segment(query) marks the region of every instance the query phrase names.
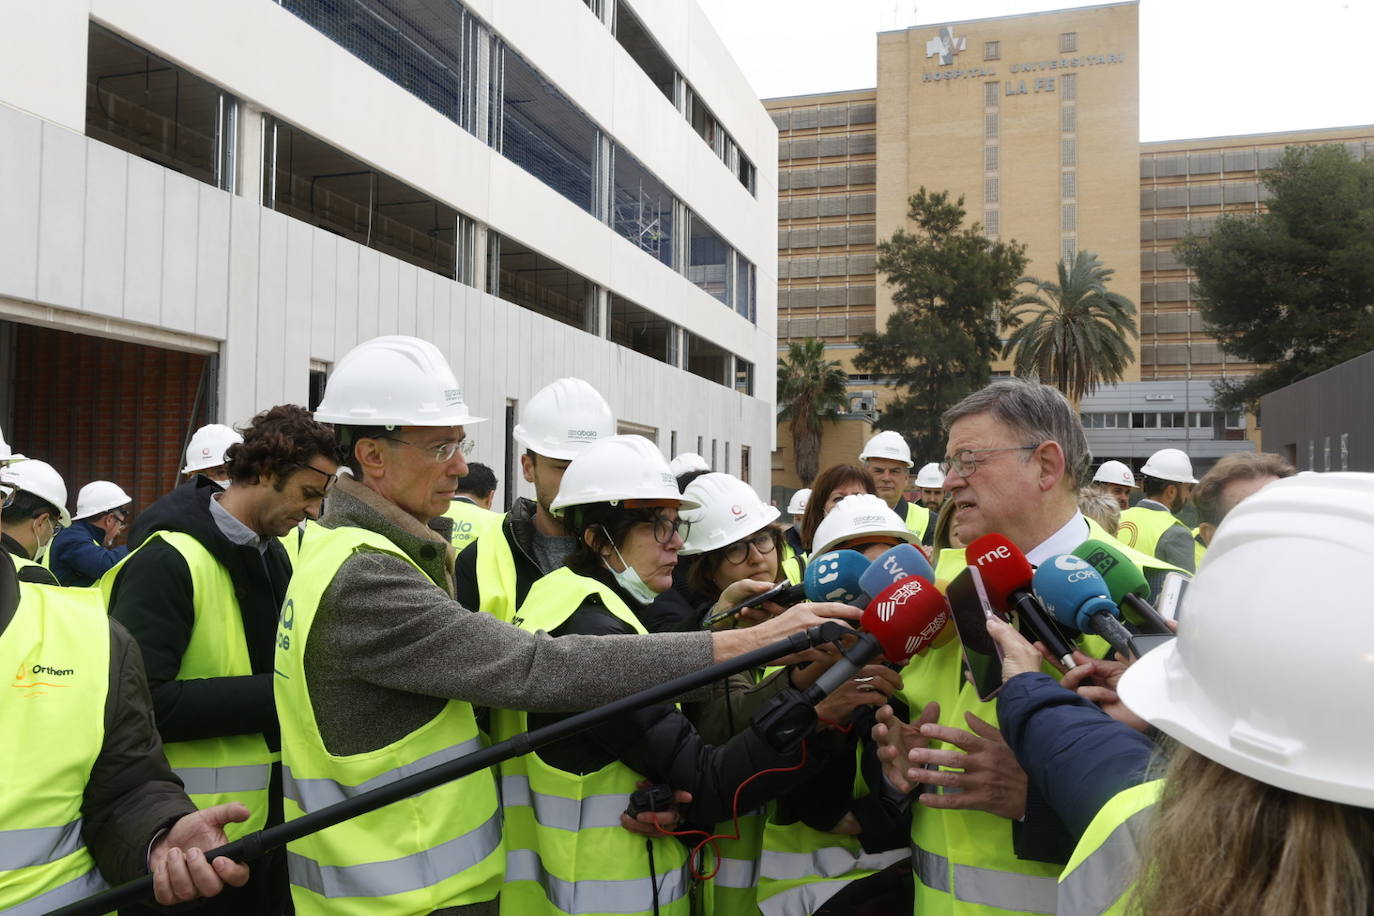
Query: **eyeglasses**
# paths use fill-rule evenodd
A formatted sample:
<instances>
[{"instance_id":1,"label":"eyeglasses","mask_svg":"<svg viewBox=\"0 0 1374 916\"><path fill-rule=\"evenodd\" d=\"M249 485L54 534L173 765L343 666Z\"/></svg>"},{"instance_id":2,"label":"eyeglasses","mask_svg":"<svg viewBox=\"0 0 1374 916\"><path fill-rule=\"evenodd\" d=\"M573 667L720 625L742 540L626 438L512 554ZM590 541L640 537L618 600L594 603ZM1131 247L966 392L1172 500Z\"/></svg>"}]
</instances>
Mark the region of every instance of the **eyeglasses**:
<instances>
[{"instance_id":1,"label":"eyeglasses","mask_svg":"<svg viewBox=\"0 0 1374 916\"><path fill-rule=\"evenodd\" d=\"M749 537L731 544L723 549L723 555L726 561L732 564L741 564L747 559L751 547L755 548L762 556L774 552L776 545L772 531L765 529Z\"/></svg>"},{"instance_id":2,"label":"eyeglasses","mask_svg":"<svg viewBox=\"0 0 1374 916\"><path fill-rule=\"evenodd\" d=\"M114 510L113 514L118 521L122 524L126 522L130 517L130 511L123 509Z\"/></svg>"},{"instance_id":3,"label":"eyeglasses","mask_svg":"<svg viewBox=\"0 0 1374 916\"><path fill-rule=\"evenodd\" d=\"M674 535L679 534L685 540L690 531L691 523L680 517L669 518L661 513L655 513L653 517L645 522L652 525L655 539L660 545L667 546L672 542Z\"/></svg>"},{"instance_id":4,"label":"eyeglasses","mask_svg":"<svg viewBox=\"0 0 1374 916\"><path fill-rule=\"evenodd\" d=\"M1018 446L960 450L952 458L948 458L940 463L939 467L942 473L947 475L951 469L960 477L967 478L973 475L981 461L976 457L978 454L1011 451L1033 450L1038 448L1039 444Z\"/></svg>"},{"instance_id":5,"label":"eyeglasses","mask_svg":"<svg viewBox=\"0 0 1374 916\"><path fill-rule=\"evenodd\" d=\"M323 493L327 495L338 481L338 475L329 473L308 464L303 466L305 469L310 470L322 475L326 479L323 488Z\"/></svg>"},{"instance_id":6,"label":"eyeglasses","mask_svg":"<svg viewBox=\"0 0 1374 916\"><path fill-rule=\"evenodd\" d=\"M437 446L427 447L396 437L382 435L375 437L410 446L430 454L436 463L445 463L451 460L455 454L460 453L465 456L470 455L476 445L473 439L466 437L456 442L448 442Z\"/></svg>"}]
</instances>

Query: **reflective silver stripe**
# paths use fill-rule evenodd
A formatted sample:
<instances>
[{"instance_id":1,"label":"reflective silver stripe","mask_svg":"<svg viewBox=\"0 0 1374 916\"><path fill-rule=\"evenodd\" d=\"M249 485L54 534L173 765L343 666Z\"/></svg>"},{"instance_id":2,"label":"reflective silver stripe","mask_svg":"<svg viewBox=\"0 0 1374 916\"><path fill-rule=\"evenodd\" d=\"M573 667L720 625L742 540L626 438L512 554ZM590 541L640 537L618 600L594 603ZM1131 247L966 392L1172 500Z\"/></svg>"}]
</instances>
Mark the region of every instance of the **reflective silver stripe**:
<instances>
[{"instance_id":1,"label":"reflective silver stripe","mask_svg":"<svg viewBox=\"0 0 1374 916\"><path fill-rule=\"evenodd\" d=\"M642 913L652 909L654 880L647 876L635 879L615 880L586 879L574 882L549 874L544 868L537 852L527 849L507 850L506 865L506 882L531 881L541 884L548 900L561 911L568 914L591 913ZM673 903L686 896L690 884L686 864L679 868L657 875L658 897L660 907ZM647 855L643 863L647 871Z\"/></svg>"},{"instance_id":2,"label":"reflective silver stripe","mask_svg":"<svg viewBox=\"0 0 1374 916\"><path fill-rule=\"evenodd\" d=\"M468 833L426 850L392 860L369 862L348 866L328 866L288 849L288 861L291 883L327 898L381 898L433 886L477 864L498 849L501 841L501 820L499 811L486 822Z\"/></svg>"},{"instance_id":3,"label":"reflective silver stripe","mask_svg":"<svg viewBox=\"0 0 1374 916\"><path fill-rule=\"evenodd\" d=\"M719 867L711 880L718 886L736 889L749 889L754 887L757 881L759 872L759 861L752 859L741 859L722 857L718 860Z\"/></svg>"},{"instance_id":4,"label":"reflective silver stripe","mask_svg":"<svg viewBox=\"0 0 1374 916\"><path fill-rule=\"evenodd\" d=\"M40 916L52 910L75 902L84 898L108 889L108 885L96 869L91 870L64 884L5 910L6 916Z\"/></svg>"},{"instance_id":5,"label":"reflective silver stripe","mask_svg":"<svg viewBox=\"0 0 1374 916\"><path fill-rule=\"evenodd\" d=\"M1099 848L1085 858L1070 872L1063 875L1058 886L1058 912L1070 916L1085 914L1096 916L1105 912L1131 889L1139 859L1139 838L1143 837L1153 810L1153 806L1138 810L1113 830Z\"/></svg>"},{"instance_id":6,"label":"reflective silver stripe","mask_svg":"<svg viewBox=\"0 0 1374 916\"><path fill-rule=\"evenodd\" d=\"M482 747L480 738L474 738L461 744L440 750L415 761L381 774L358 785L349 786L327 778L296 778L288 766L283 765L283 793L285 797L295 802L307 813L312 812L449 761L477 751Z\"/></svg>"},{"instance_id":7,"label":"reflective silver stripe","mask_svg":"<svg viewBox=\"0 0 1374 916\"><path fill-rule=\"evenodd\" d=\"M950 892L949 869L949 861L944 857L926 850L914 844L911 847L913 871L922 884L934 890L946 893Z\"/></svg>"},{"instance_id":8,"label":"reflective silver stripe","mask_svg":"<svg viewBox=\"0 0 1374 916\"><path fill-rule=\"evenodd\" d=\"M621 827L620 817L628 805L630 796L626 793L596 795L577 800L531 791L527 777L515 774L502 776L502 805L532 807L537 821L541 826L575 833L582 829Z\"/></svg>"},{"instance_id":9,"label":"reflective silver stripe","mask_svg":"<svg viewBox=\"0 0 1374 916\"><path fill-rule=\"evenodd\" d=\"M826 847L807 853L783 853L763 849L760 861L760 873L763 877L774 880L828 879L837 878L858 870L880 870L907 858L909 851L905 849L892 850L876 854L856 854L843 847Z\"/></svg>"},{"instance_id":10,"label":"reflective silver stripe","mask_svg":"<svg viewBox=\"0 0 1374 916\"><path fill-rule=\"evenodd\" d=\"M181 779L187 794L227 794L266 791L270 785L270 764L216 767L173 767L174 771Z\"/></svg>"},{"instance_id":11,"label":"reflective silver stripe","mask_svg":"<svg viewBox=\"0 0 1374 916\"><path fill-rule=\"evenodd\" d=\"M78 818L70 823L54 827L29 828L0 831L0 871L10 871L54 862L75 852L83 846L81 834L82 820Z\"/></svg>"},{"instance_id":12,"label":"reflective silver stripe","mask_svg":"<svg viewBox=\"0 0 1374 916\"><path fill-rule=\"evenodd\" d=\"M954 897L961 901L1017 912L1041 914L1055 914L1057 906L1057 879L1053 877L1037 876L1005 871L979 868L965 865L954 865Z\"/></svg>"},{"instance_id":13,"label":"reflective silver stripe","mask_svg":"<svg viewBox=\"0 0 1374 916\"><path fill-rule=\"evenodd\" d=\"M820 908L832 897L847 886L847 881L824 881L802 884L789 888L756 903L763 916L808 916Z\"/></svg>"}]
</instances>

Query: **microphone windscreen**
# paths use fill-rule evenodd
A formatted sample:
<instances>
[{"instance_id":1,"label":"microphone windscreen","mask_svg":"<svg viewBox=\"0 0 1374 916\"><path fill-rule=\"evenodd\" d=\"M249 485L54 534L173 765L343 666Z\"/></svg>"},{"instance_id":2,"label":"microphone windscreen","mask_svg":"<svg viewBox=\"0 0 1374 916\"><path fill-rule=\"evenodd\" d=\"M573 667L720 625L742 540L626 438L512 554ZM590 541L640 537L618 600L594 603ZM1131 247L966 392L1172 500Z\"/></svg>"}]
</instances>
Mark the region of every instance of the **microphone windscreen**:
<instances>
[{"instance_id":1,"label":"microphone windscreen","mask_svg":"<svg viewBox=\"0 0 1374 916\"><path fill-rule=\"evenodd\" d=\"M912 656L932 643L950 620L950 611L946 599L926 577L911 576L888 586L865 607L860 622L861 628L878 638L885 657L894 664L905 664Z\"/></svg>"},{"instance_id":2,"label":"microphone windscreen","mask_svg":"<svg viewBox=\"0 0 1374 916\"><path fill-rule=\"evenodd\" d=\"M812 558L806 568L804 575L804 587L808 601L845 603L862 608L868 601L860 585L859 580L870 564L867 558L858 551L843 549L828 552Z\"/></svg>"},{"instance_id":3,"label":"microphone windscreen","mask_svg":"<svg viewBox=\"0 0 1374 916\"><path fill-rule=\"evenodd\" d=\"M1119 605L1128 593L1143 599L1149 599L1151 590L1143 572L1117 547L1099 539L1089 539L1078 546L1072 553L1092 566L1105 580L1111 599Z\"/></svg>"},{"instance_id":4,"label":"microphone windscreen","mask_svg":"<svg viewBox=\"0 0 1374 916\"><path fill-rule=\"evenodd\" d=\"M968 545L965 552L968 564L978 568L990 603L997 610L1007 612L1011 607L1010 594L1019 590L1031 590L1033 580L1033 571L1022 551L1000 533L990 533L978 538Z\"/></svg>"},{"instance_id":5,"label":"microphone windscreen","mask_svg":"<svg viewBox=\"0 0 1374 916\"><path fill-rule=\"evenodd\" d=\"M889 549L872 562L861 577L859 584L863 591L870 595L876 595L892 584L911 576L918 576L933 581L935 577L933 569L923 553L917 548L909 544L900 544Z\"/></svg>"},{"instance_id":6,"label":"microphone windscreen","mask_svg":"<svg viewBox=\"0 0 1374 916\"><path fill-rule=\"evenodd\" d=\"M1051 559L1036 569L1033 579L1034 591L1050 614L1062 625L1081 632L1093 632L1090 621L1093 614L1102 610L1119 617L1119 609L1111 599L1104 579L1084 560L1071 554L1062 554Z\"/></svg>"}]
</instances>

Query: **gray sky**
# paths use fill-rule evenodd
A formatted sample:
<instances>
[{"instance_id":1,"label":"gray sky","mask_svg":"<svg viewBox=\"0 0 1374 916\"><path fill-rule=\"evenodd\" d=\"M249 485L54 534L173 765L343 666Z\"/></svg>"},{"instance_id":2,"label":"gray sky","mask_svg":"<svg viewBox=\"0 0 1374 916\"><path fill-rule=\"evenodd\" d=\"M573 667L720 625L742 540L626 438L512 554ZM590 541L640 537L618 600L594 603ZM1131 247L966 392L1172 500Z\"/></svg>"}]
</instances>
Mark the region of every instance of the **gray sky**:
<instances>
[{"instance_id":1,"label":"gray sky","mask_svg":"<svg viewBox=\"0 0 1374 916\"><path fill-rule=\"evenodd\" d=\"M1315 128L1374 124L1374 80L1369 66L1374 55L1374 0L1140 0L1141 139L1148 141ZM744 0L697 0L761 98L875 86L876 32L909 26L1093 5L1079 0Z\"/></svg>"}]
</instances>

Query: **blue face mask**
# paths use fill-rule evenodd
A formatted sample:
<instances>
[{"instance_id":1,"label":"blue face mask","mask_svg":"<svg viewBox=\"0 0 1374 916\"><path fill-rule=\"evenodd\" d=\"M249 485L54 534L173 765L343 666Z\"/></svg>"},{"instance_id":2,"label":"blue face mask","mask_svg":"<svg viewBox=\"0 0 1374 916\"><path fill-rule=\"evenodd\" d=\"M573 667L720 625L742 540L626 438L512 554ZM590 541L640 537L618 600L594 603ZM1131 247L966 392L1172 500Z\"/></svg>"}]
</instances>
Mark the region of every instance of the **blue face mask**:
<instances>
[{"instance_id":1,"label":"blue face mask","mask_svg":"<svg viewBox=\"0 0 1374 916\"><path fill-rule=\"evenodd\" d=\"M623 571L617 571L611 567L603 556L603 564L612 575L618 585L638 603L645 606L652 604L658 595L640 576L631 564L627 563L603 526L603 532L623 567Z\"/></svg>"}]
</instances>

